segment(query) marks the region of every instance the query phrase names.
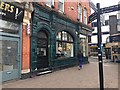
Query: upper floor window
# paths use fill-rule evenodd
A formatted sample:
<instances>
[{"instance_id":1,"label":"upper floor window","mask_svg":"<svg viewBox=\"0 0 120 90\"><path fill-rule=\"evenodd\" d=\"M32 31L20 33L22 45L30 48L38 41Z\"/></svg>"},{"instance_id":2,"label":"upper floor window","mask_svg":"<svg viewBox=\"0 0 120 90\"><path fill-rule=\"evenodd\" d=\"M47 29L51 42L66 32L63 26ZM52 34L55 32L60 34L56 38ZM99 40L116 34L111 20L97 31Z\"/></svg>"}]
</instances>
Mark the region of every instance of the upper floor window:
<instances>
[{"instance_id":1,"label":"upper floor window","mask_svg":"<svg viewBox=\"0 0 120 90\"><path fill-rule=\"evenodd\" d=\"M84 8L84 23L87 24L87 10L88 9Z\"/></svg>"},{"instance_id":2,"label":"upper floor window","mask_svg":"<svg viewBox=\"0 0 120 90\"><path fill-rule=\"evenodd\" d=\"M54 6L54 0L46 0L46 2L45 2L47 6L50 6L48 7Z\"/></svg>"},{"instance_id":3,"label":"upper floor window","mask_svg":"<svg viewBox=\"0 0 120 90\"><path fill-rule=\"evenodd\" d=\"M58 9L60 12L64 12L64 0L59 0L58 3Z\"/></svg>"},{"instance_id":4,"label":"upper floor window","mask_svg":"<svg viewBox=\"0 0 120 90\"><path fill-rule=\"evenodd\" d=\"M78 18L80 21L81 23L82 21L82 8L79 4L78 9Z\"/></svg>"}]
</instances>

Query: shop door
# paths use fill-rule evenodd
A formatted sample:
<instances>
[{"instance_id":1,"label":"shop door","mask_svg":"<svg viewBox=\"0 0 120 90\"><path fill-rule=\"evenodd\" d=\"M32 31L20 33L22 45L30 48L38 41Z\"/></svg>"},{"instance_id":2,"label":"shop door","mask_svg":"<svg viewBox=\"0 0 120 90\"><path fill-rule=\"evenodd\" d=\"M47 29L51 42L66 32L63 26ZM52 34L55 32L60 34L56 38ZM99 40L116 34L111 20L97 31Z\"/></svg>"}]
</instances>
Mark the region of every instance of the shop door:
<instances>
[{"instance_id":1,"label":"shop door","mask_svg":"<svg viewBox=\"0 0 120 90\"><path fill-rule=\"evenodd\" d=\"M48 40L47 36L45 32L39 32L39 34L37 44L37 69L40 70L38 69L48 68L49 64L48 57Z\"/></svg>"},{"instance_id":2,"label":"shop door","mask_svg":"<svg viewBox=\"0 0 120 90\"><path fill-rule=\"evenodd\" d=\"M5 37L0 36L0 53L2 56L2 58L0 58L0 73L2 76L1 81L5 81L9 80L16 79L19 77L19 68L18 68L20 63L20 59L18 58L20 58L19 51L19 39L15 38Z\"/></svg>"}]
</instances>

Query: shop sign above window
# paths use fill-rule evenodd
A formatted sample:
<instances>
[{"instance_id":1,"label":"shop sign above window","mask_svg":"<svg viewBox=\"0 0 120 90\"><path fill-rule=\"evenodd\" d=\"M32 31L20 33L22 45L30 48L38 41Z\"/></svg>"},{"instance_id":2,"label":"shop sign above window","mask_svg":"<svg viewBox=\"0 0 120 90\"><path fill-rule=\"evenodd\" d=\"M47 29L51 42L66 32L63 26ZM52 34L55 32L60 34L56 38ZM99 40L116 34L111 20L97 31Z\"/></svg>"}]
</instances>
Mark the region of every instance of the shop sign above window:
<instances>
[{"instance_id":1,"label":"shop sign above window","mask_svg":"<svg viewBox=\"0 0 120 90\"><path fill-rule=\"evenodd\" d=\"M4 18L8 18L16 21L22 22L23 20L24 13L24 9L23 9L12 4L7 2L0 1L0 17Z\"/></svg>"}]
</instances>

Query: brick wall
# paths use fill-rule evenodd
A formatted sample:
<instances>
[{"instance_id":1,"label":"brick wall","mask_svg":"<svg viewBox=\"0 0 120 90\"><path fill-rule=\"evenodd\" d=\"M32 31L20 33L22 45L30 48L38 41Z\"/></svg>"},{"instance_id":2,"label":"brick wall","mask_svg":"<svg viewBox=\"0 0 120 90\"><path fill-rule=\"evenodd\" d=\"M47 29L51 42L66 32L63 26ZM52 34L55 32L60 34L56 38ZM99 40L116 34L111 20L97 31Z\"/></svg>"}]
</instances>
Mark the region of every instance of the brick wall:
<instances>
[{"instance_id":1,"label":"brick wall","mask_svg":"<svg viewBox=\"0 0 120 90\"><path fill-rule=\"evenodd\" d=\"M22 70L24 70L29 69L30 65L30 38L26 33L26 25L23 25L22 38Z\"/></svg>"},{"instance_id":2,"label":"brick wall","mask_svg":"<svg viewBox=\"0 0 120 90\"><path fill-rule=\"evenodd\" d=\"M65 0L64 7L64 15L65 15L71 19L75 21L77 21L78 15L78 4L79 6L78 2L79 0L74 0L76 1L70 0L71 1L67 0L69 1ZM80 5L82 6L82 14L83 12L82 19L83 23L84 21L84 8L88 9L87 10L87 17L90 16L91 12L89 2L89 0L80 0ZM58 10L58 0L54 0L55 2L54 3L54 7L56 8L54 8L57 12ZM40 2L41 5L45 5L45 2Z\"/></svg>"},{"instance_id":3,"label":"brick wall","mask_svg":"<svg viewBox=\"0 0 120 90\"><path fill-rule=\"evenodd\" d=\"M78 2L65 2L64 10L66 15L71 19L75 21L77 21L78 15L78 11L77 7L78 9L77 5L78 7Z\"/></svg>"}]
</instances>

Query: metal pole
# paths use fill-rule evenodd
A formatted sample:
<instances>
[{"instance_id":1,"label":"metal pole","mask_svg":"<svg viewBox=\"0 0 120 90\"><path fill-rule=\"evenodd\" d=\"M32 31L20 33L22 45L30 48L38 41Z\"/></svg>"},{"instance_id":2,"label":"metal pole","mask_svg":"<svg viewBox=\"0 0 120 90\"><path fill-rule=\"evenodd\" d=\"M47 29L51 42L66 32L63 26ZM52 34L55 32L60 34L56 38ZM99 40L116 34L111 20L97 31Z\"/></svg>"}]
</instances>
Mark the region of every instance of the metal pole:
<instances>
[{"instance_id":1,"label":"metal pole","mask_svg":"<svg viewBox=\"0 0 120 90\"><path fill-rule=\"evenodd\" d=\"M97 26L98 40L98 54L99 68L99 76L100 86L100 90L104 90L104 86L103 73L103 67L102 54L102 46L101 41L102 43L101 29L100 15L100 3L97 3L97 7L98 11L97 16Z\"/></svg>"}]
</instances>

